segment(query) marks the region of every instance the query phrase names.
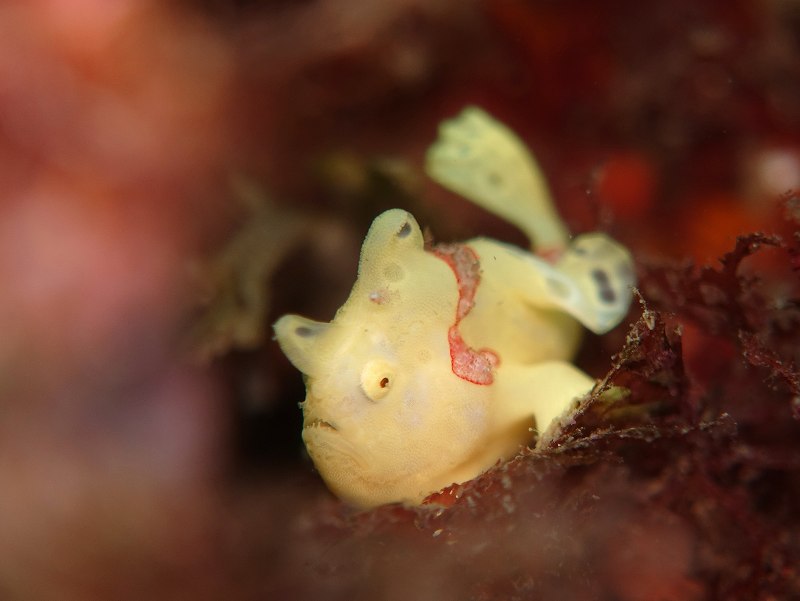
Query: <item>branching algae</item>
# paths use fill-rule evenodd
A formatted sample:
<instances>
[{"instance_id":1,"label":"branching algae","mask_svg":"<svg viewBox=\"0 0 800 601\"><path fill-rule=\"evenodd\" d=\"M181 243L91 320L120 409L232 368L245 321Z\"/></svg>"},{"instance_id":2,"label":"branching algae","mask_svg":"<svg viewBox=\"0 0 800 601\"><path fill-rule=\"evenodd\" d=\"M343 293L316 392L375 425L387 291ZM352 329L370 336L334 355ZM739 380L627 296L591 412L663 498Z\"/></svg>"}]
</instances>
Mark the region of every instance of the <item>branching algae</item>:
<instances>
[{"instance_id":1,"label":"branching algae","mask_svg":"<svg viewBox=\"0 0 800 601\"><path fill-rule=\"evenodd\" d=\"M468 107L457 118L441 123L438 141L428 151L426 170L433 179L519 227L530 239L536 254L485 237L427 248L420 227L411 214L395 208L376 217L362 246L358 278L348 299L329 324L287 314L275 324L276 338L287 357L305 375L307 394L303 405L303 439L316 467L330 489L344 501L363 508L390 502L419 503L432 492L479 475L500 460L513 456L532 438L531 430L542 432L592 386L594 381L570 363L580 337L580 324L602 334L618 324L629 308L633 278L632 259L627 250L601 232L571 238L553 206L545 181L533 157L513 132L476 107Z\"/></svg>"}]
</instances>

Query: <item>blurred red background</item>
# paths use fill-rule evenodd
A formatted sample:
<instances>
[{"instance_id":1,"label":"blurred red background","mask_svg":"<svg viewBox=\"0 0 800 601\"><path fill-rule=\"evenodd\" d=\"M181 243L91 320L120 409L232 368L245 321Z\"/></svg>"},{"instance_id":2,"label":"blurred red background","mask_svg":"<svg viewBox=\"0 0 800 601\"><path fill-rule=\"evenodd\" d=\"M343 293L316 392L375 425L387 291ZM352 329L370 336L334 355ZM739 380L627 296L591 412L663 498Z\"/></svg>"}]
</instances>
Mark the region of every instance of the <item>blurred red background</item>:
<instances>
[{"instance_id":1,"label":"blurred red background","mask_svg":"<svg viewBox=\"0 0 800 601\"><path fill-rule=\"evenodd\" d=\"M37 0L0 5L0 594L5 599L787 599L800 596L797 501L800 491L797 411L798 287L797 202L792 193L800 188L800 5L789 0L676 2L507 0L487 1L222 0L167 2ZM593 413L570 432L562 454L526 455L459 492L451 508L385 508L355 516L328 495L302 451L299 410L303 383L270 339L269 323L287 310L329 320L350 289L362 236L374 215L394 205L409 209L443 241L483 234L522 243L519 232L425 180L420 166L439 121L477 103L510 125L534 149L572 231L606 230L628 246L639 262L643 298L666 320L630 339L614 376L634 390L631 411L605 439ZM588 338L578 363L597 378L610 370L629 333L623 325L605 338ZM738 235L756 231L782 235L781 241L752 241L724 266L717 259L733 249Z\"/></svg>"}]
</instances>

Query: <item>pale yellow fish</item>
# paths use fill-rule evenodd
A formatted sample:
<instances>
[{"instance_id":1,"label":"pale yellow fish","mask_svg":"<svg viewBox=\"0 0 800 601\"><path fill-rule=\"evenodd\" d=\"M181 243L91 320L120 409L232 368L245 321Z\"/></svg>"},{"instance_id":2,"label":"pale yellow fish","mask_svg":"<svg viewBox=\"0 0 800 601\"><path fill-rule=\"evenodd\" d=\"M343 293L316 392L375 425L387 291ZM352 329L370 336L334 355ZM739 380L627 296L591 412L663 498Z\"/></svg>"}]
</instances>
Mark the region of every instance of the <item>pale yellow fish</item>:
<instances>
[{"instance_id":1,"label":"pale yellow fish","mask_svg":"<svg viewBox=\"0 0 800 601\"><path fill-rule=\"evenodd\" d=\"M530 443L532 430L543 432L593 386L593 380L570 363L580 339L580 323L600 334L615 326L627 314L634 275L630 253L607 236L596 232L570 239L555 211L536 163L514 133L474 106L442 126L441 138L430 150L428 169L434 179L524 229L538 247L559 249L556 263L516 247L486 238L426 249L420 227L412 215L397 208L377 216L363 243L357 280L349 297L329 324L291 314L275 323L275 335L288 359L306 376L303 439L318 471L335 495L356 506L368 507L391 502L417 503L446 486L471 479ZM447 159L453 139L468 145L463 157L471 166ZM495 181L494 175L507 186L477 185L476 181Z\"/></svg>"}]
</instances>

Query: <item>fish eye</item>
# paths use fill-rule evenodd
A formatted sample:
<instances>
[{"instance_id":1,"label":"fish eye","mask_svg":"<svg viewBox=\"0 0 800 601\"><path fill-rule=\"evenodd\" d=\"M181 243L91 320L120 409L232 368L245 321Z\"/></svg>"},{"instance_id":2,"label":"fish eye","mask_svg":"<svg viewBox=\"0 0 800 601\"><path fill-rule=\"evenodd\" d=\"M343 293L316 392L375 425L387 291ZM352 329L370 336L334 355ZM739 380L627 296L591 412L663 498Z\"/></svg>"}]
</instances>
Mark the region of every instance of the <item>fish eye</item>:
<instances>
[{"instance_id":1,"label":"fish eye","mask_svg":"<svg viewBox=\"0 0 800 601\"><path fill-rule=\"evenodd\" d=\"M387 395L393 385L394 375L393 369L389 363L383 360L373 360L368 362L362 371L361 378L361 387L366 396L373 402L379 401Z\"/></svg>"}]
</instances>

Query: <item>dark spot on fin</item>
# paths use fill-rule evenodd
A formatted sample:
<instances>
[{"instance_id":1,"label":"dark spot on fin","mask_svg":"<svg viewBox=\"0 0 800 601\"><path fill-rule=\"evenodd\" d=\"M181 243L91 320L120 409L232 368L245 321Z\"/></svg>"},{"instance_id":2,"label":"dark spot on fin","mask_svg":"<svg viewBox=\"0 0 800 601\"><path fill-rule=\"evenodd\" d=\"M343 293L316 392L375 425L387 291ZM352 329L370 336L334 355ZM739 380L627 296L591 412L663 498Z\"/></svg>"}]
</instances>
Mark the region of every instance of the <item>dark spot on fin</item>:
<instances>
[{"instance_id":1,"label":"dark spot on fin","mask_svg":"<svg viewBox=\"0 0 800 601\"><path fill-rule=\"evenodd\" d=\"M487 178L489 183L493 186L497 186L502 185L503 181L501 176L495 172L489 172Z\"/></svg>"},{"instance_id":2,"label":"dark spot on fin","mask_svg":"<svg viewBox=\"0 0 800 601\"><path fill-rule=\"evenodd\" d=\"M616 295L612 287L608 274L603 269L595 269L591 271L591 276L594 280L598 288L599 296L600 300L607 304L613 303L617 300Z\"/></svg>"},{"instance_id":3,"label":"dark spot on fin","mask_svg":"<svg viewBox=\"0 0 800 601\"><path fill-rule=\"evenodd\" d=\"M410 223L406 222L401 227L396 234L398 238L404 238L408 236L411 232L411 227Z\"/></svg>"},{"instance_id":4,"label":"dark spot on fin","mask_svg":"<svg viewBox=\"0 0 800 601\"><path fill-rule=\"evenodd\" d=\"M295 329L295 334L300 337L305 338L311 337L316 334L316 330L312 328L305 326L300 326Z\"/></svg>"}]
</instances>

